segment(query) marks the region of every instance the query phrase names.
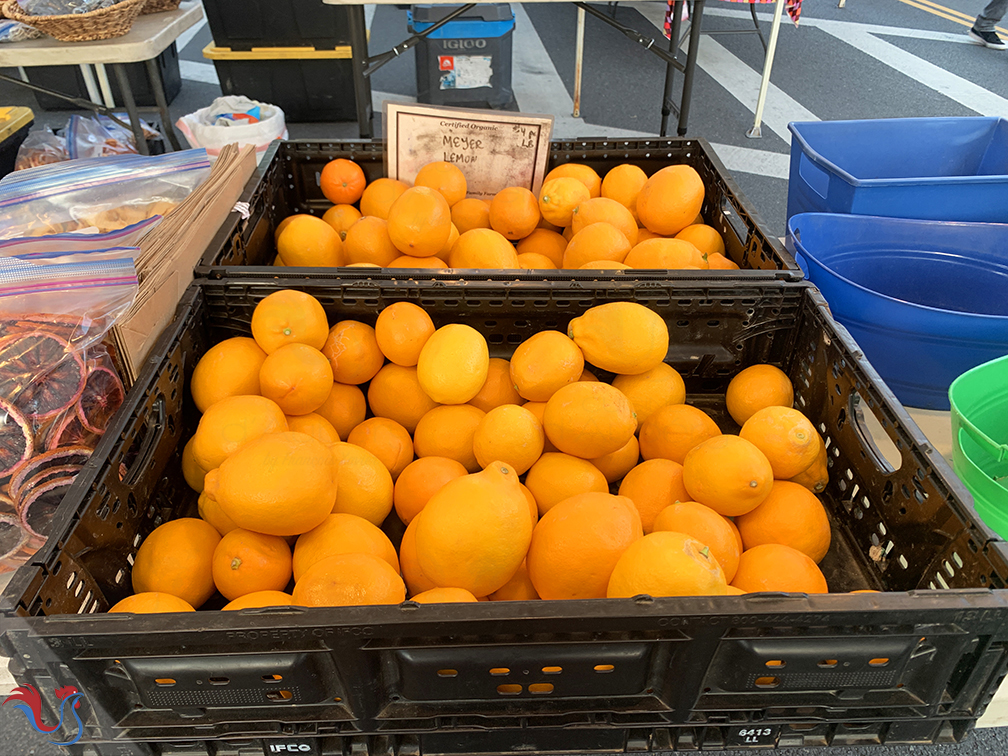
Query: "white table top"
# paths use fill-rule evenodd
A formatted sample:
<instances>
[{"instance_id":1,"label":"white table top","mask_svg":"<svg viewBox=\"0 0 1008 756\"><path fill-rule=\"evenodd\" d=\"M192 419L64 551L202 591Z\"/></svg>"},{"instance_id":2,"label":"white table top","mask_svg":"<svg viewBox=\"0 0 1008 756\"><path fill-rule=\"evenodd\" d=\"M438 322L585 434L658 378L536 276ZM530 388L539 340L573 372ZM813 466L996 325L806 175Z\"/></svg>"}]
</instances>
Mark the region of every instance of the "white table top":
<instances>
[{"instance_id":1,"label":"white table top","mask_svg":"<svg viewBox=\"0 0 1008 756\"><path fill-rule=\"evenodd\" d=\"M178 10L138 16L129 32L123 36L106 40L87 42L63 42L47 37L20 42L0 44L0 67L126 63L140 62L156 58L186 30L200 21L204 14L199 0L191 0L181 4Z\"/></svg>"}]
</instances>

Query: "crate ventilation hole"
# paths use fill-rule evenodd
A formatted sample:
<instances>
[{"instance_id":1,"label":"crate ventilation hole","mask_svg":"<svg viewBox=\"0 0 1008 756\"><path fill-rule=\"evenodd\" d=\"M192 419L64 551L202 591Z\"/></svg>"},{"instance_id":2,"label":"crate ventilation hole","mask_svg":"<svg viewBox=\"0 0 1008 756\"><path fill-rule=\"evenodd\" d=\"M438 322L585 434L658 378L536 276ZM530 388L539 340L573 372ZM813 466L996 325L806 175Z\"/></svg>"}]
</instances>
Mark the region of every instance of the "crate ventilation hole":
<instances>
[{"instance_id":1,"label":"crate ventilation hole","mask_svg":"<svg viewBox=\"0 0 1008 756\"><path fill-rule=\"evenodd\" d=\"M522 685L514 683L503 683L497 686L497 692L501 695L511 696L521 694L524 689ZM552 693L555 689L553 683L530 683L528 687L528 692L534 695L540 695ZM511 669L507 667L495 667L489 669L489 675L497 677L511 675ZM592 668L596 673L605 674L613 672L616 667L611 664L597 664ZM543 666L540 671L546 675L560 675L564 669L559 666ZM436 674L441 678L454 678L458 676L458 671L454 669L439 669ZM266 680L268 676L262 678Z\"/></svg>"}]
</instances>

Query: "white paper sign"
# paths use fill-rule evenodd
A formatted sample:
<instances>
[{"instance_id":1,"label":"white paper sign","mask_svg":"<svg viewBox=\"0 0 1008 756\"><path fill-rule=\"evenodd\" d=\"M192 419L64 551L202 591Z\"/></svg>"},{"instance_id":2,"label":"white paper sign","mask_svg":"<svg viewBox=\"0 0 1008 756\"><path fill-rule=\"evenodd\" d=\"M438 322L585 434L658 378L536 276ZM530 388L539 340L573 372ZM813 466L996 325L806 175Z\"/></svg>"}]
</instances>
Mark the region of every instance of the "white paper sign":
<instances>
[{"instance_id":1,"label":"white paper sign","mask_svg":"<svg viewBox=\"0 0 1008 756\"><path fill-rule=\"evenodd\" d=\"M511 186L523 186L538 195L546 171L553 121L552 116L386 102L384 106L384 121L387 140L387 176L412 183L423 165L436 161L446 161L457 165L467 178L468 196L490 199L501 189Z\"/></svg>"}]
</instances>

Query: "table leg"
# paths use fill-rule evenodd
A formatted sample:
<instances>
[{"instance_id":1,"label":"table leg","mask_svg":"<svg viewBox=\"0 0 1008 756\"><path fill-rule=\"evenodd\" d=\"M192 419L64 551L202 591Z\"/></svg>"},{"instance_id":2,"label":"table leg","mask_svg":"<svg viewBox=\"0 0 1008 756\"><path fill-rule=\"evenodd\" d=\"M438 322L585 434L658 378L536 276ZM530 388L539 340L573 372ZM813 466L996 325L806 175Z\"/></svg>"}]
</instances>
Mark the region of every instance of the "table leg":
<instances>
[{"instance_id":1,"label":"table leg","mask_svg":"<svg viewBox=\"0 0 1008 756\"><path fill-rule=\"evenodd\" d=\"M576 118L580 117L580 108L582 88L583 58L585 21L586 15L584 9L579 7L577 11L576 42L575 73L573 104L573 111L572 115Z\"/></svg>"},{"instance_id":2,"label":"table leg","mask_svg":"<svg viewBox=\"0 0 1008 756\"><path fill-rule=\"evenodd\" d=\"M148 74L162 121L162 129L175 152L182 149L174 129L169 112L161 75L155 59L147 59L146 66Z\"/></svg>"},{"instance_id":3,"label":"table leg","mask_svg":"<svg viewBox=\"0 0 1008 756\"><path fill-rule=\"evenodd\" d=\"M686 135L694 77L700 41L703 9L705 0L695 0L691 19L690 38L688 54L685 67L683 88L680 106L679 120L677 133L681 137Z\"/></svg>"},{"instance_id":4,"label":"table leg","mask_svg":"<svg viewBox=\"0 0 1008 756\"><path fill-rule=\"evenodd\" d=\"M137 108L130 85L124 64L114 63L113 69L117 79L135 138L137 149L141 155L150 155L147 145L139 119Z\"/></svg>"},{"instance_id":5,"label":"table leg","mask_svg":"<svg viewBox=\"0 0 1008 756\"><path fill-rule=\"evenodd\" d=\"M669 117L672 111L672 93L675 74L676 70L672 62L667 62L664 91L661 113L660 136L666 136ZM674 55L678 53L679 36L681 31L683 0L675 0L672 11L672 16L670 29L669 52Z\"/></svg>"},{"instance_id":6,"label":"table leg","mask_svg":"<svg viewBox=\"0 0 1008 756\"><path fill-rule=\"evenodd\" d=\"M745 134L750 138L761 138L761 124L777 42L784 6L784 0L777 0L774 11L774 15L768 47L766 51L753 128Z\"/></svg>"},{"instance_id":7,"label":"table leg","mask_svg":"<svg viewBox=\"0 0 1008 756\"><path fill-rule=\"evenodd\" d=\"M115 102L112 93L107 71L104 64L96 64L96 69L98 81L106 107L111 109L115 107Z\"/></svg>"},{"instance_id":8,"label":"table leg","mask_svg":"<svg viewBox=\"0 0 1008 756\"><path fill-rule=\"evenodd\" d=\"M363 5L348 6L349 30L351 39L354 88L354 94L361 138L373 138L372 105L370 101L370 84L364 73L368 52L366 22Z\"/></svg>"},{"instance_id":9,"label":"table leg","mask_svg":"<svg viewBox=\"0 0 1008 756\"><path fill-rule=\"evenodd\" d=\"M89 64L81 64L79 67L84 79L89 99L96 104L101 104L102 102L97 83L94 75Z\"/></svg>"}]
</instances>

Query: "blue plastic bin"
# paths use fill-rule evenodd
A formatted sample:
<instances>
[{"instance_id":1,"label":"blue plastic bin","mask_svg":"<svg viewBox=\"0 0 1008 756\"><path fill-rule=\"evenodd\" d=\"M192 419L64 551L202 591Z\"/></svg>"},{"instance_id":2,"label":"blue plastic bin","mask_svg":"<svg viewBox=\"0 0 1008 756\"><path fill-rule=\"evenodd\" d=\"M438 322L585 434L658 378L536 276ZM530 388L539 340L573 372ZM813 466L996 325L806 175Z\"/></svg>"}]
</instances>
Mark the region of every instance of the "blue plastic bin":
<instances>
[{"instance_id":1,"label":"blue plastic bin","mask_svg":"<svg viewBox=\"0 0 1008 756\"><path fill-rule=\"evenodd\" d=\"M1008 353L1008 225L938 222L849 215L811 213L793 216L788 223L787 246L808 278L822 291L836 320L847 328L878 372L905 406L949 410L948 387L957 376L978 365Z\"/></svg>"},{"instance_id":2,"label":"blue plastic bin","mask_svg":"<svg viewBox=\"0 0 1008 756\"><path fill-rule=\"evenodd\" d=\"M969 117L965 118L923 118L789 123L792 137L787 218L802 212L826 212L906 218L1008 223L1008 119Z\"/></svg>"}]
</instances>

